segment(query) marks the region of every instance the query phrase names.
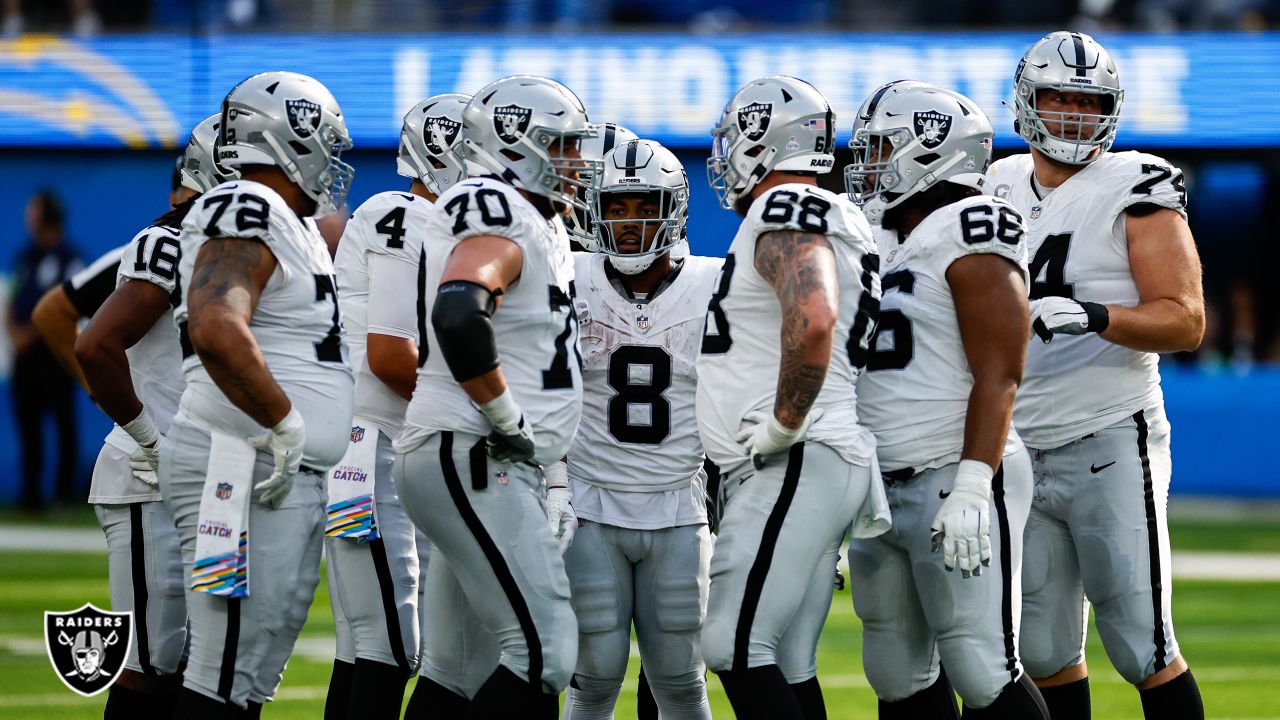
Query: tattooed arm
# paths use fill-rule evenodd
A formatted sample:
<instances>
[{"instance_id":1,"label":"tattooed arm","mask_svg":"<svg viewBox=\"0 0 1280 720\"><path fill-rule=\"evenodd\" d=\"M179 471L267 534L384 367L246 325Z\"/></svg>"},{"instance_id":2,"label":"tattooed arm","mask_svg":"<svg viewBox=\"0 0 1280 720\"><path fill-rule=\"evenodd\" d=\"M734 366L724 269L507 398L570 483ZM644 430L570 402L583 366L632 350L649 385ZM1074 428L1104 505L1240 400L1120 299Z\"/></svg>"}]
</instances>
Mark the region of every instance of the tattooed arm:
<instances>
[{"instance_id":1,"label":"tattooed arm","mask_svg":"<svg viewBox=\"0 0 1280 720\"><path fill-rule=\"evenodd\" d=\"M789 230L763 233L757 240L754 262L756 270L774 289L782 308L781 357L774 409L775 418L785 427L796 428L802 424L823 384L831 356L838 309L838 285L835 256L825 235Z\"/></svg>"},{"instance_id":2,"label":"tattooed arm","mask_svg":"<svg viewBox=\"0 0 1280 720\"><path fill-rule=\"evenodd\" d=\"M215 238L208 241L200 248L194 264L193 278L188 293L188 327L190 340L210 376L231 402L264 427L272 428L288 414L292 404L271 374L249 327L262 291L277 266L277 261L265 245L255 239Z\"/></svg>"}]
</instances>

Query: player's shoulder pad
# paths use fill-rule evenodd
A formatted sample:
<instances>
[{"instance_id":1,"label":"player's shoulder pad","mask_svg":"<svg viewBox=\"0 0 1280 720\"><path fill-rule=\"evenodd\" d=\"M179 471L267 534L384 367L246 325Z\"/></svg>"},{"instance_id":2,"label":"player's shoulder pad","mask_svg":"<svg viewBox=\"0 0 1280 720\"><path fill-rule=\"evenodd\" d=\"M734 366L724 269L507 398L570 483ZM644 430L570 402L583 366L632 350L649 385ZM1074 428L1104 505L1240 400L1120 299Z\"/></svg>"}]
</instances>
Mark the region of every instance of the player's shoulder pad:
<instances>
[{"instance_id":1,"label":"player's shoulder pad","mask_svg":"<svg viewBox=\"0 0 1280 720\"><path fill-rule=\"evenodd\" d=\"M443 223L448 234L458 241L477 236L487 235L508 238L521 246L547 225L547 221L535 207L514 187L490 177L477 177L456 183L439 198L434 206L437 216Z\"/></svg>"},{"instance_id":2,"label":"player's shoulder pad","mask_svg":"<svg viewBox=\"0 0 1280 720\"><path fill-rule=\"evenodd\" d=\"M1185 216L1187 200L1184 175L1181 169L1156 155L1134 151L1105 153L1097 162L1100 177L1095 181L1104 187L1108 196L1116 198L1118 202L1117 211L1123 211L1134 206L1143 204L1172 209Z\"/></svg>"},{"instance_id":3,"label":"player's shoulder pad","mask_svg":"<svg viewBox=\"0 0 1280 720\"><path fill-rule=\"evenodd\" d=\"M183 222L183 234L192 233L201 240L217 237L259 239L270 248L290 237L285 229L300 221L277 192L262 184L243 180L234 180L220 185L197 199Z\"/></svg>"},{"instance_id":4,"label":"player's shoulder pad","mask_svg":"<svg viewBox=\"0 0 1280 720\"><path fill-rule=\"evenodd\" d=\"M724 265L724 258L716 257L689 255L684 258L685 266L682 274L687 272L699 282L708 281L714 283Z\"/></svg>"},{"instance_id":5,"label":"player's shoulder pad","mask_svg":"<svg viewBox=\"0 0 1280 720\"><path fill-rule=\"evenodd\" d=\"M162 225L151 225L136 234L129 244L123 247L123 253L119 258L118 276L130 280L141 280L150 282L170 293L175 292L178 264L181 258L180 233L177 229Z\"/></svg>"},{"instance_id":6,"label":"player's shoulder pad","mask_svg":"<svg viewBox=\"0 0 1280 720\"><path fill-rule=\"evenodd\" d=\"M575 273L575 282L578 287L582 287L585 281L589 280L592 272L606 261L607 256L602 253L598 253L582 251L574 251L572 255Z\"/></svg>"},{"instance_id":7,"label":"player's shoulder pad","mask_svg":"<svg viewBox=\"0 0 1280 720\"><path fill-rule=\"evenodd\" d=\"M408 192L387 191L373 195L356 209L345 227L340 247L350 245L353 249L391 256L417 262L427 221L432 211L432 202Z\"/></svg>"},{"instance_id":8,"label":"player's shoulder pad","mask_svg":"<svg viewBox=\"0 0 1280 720\"><path fill-rule=\"evenodd\" d=\"M757 237L763 233L787 230L827 235L830 241L849 240L870 245L870 227L860 209L846 196L816 186L799 183L788 183L773 187L755 200L749 209L746 221L753 223L753 229Z\"/></svg>"},{"instance_id":9,"label":"player's shoulder pad","mask_svg":"<svg viewBox=\"0 0 1280 720\"><path fill-rule=\"evenodd\" d=\"M1001 197L1007 197L1012 186L1018 182L1026 182L1034 166L1032 156L1028 153L1024 153L1006 157L991 163L986 172L987 180L983 189L985 194Z\"/></svg>"},{"instance_id":10,"label":"player's shoulder pad","mask_svg":"<svg viewBox=\"0 0 1280 720\"><path fill-rule=\"evenodd\" d=\"M937 239L921 238L935 246L945 268L961 257L976 254L995 254L1010 260L1025 271L1027 267L1026 224L1020 213L1005 199L993 196L979 195L958 201L936 211L927 219L928 229L923 223L912 232L912 239L923 230Z\"/></svg>"}]
</instances>

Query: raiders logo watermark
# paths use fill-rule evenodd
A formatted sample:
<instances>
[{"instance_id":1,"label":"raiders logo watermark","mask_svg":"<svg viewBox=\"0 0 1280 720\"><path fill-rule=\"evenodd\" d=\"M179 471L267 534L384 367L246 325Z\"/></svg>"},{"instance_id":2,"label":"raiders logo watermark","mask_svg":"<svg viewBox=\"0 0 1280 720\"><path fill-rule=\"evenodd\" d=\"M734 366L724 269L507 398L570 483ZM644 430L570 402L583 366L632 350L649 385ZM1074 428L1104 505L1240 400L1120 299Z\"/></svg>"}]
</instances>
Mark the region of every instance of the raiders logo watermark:
<instances>
[{"instance_id":1,"label":"raiders logo watermark","mask_svg":"<svg viewBox=\"0 0 1280 720\"><path fill-rule=\"evenodd\" d=\"M443 155L452 146L458 135L461 127L461 123L443 116L426 117L423 133L425 145L430 152L437 155Z\"/></svg>"},{"instance_id":2,"label":"raiders logo watermark","mask_svg":"<svg viewBox=\"0 0 1280 720\"><path fill-rule=\"evenodd\" d=\"M739 129L750 141L755 142L760 140L768 130L772 111L772 103L753 103L738 110L738 116L737 120Z\"/></svg>"},{"instance_id":3,"label":"raiders logo watermark","mask_svg":"<svg viewBox=\"0 0 1280 720\"><path fill-rule=\"evenodd\" d=\"M86 698L104 691L117 679L124 667L131 643L133 628L133 612L113 612L101 610L91 604L87 603L79 609L69 612L45 611L44 616L44 631L47 654L57 675L68 688Z\"/></svg>"},{"instance_id":4,"label":"raiders logo watermark","mask_svg":"<svg viewBox=\"0 0 1280 720\"><path fill-rule=\"evenodd\" d=\"M527 129L531 118L531 108L514 105L507 105L494 108L494 127L500 139L506 144L514 144L523 136Z\"/></svg>"},{"instance_id":5,"label":"raiders logo watermark","mask_svg":"<svg viewBox=\"0 0 1280 720\"><path fill-rule=\"evenodd\" d=\"M915 112L913 120L916 135L921 138L922 144L925 148L934 149L943 143L947 137L951 128L953 117L935 110Z\"/></svg>"},{"instance_id":6,"label":"raiders logo watermark","mask_svg":"<svg viewBox=\"0 0 1280 720\"><path fill-rule=\"evenodd\" d=\"M304 139L309 137L319 128L321 116L321 108L317 103L304 99L286 99L285 104L287 117L290 127L297 136Z\"/></svg>"}]
</instances>

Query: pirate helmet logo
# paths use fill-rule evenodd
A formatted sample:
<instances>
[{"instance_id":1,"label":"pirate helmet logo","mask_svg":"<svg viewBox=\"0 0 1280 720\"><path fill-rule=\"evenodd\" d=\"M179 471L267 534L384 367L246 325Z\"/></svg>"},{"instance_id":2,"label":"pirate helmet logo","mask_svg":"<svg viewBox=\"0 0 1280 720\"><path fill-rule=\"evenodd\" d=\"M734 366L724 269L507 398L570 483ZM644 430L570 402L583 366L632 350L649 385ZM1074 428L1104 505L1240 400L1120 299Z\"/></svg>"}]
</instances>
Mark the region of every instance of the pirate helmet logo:
<instances>
[{"instance_id":1,"label":"pirate helmet logo","mask_svg":"<svg viewBox=\"0 0 1280 720\"><path fill-rule=\"evenodd\" d=\"M753 142L759 141L765 134L769 128L773 103L754 103L738 109L738 125L739 129L747 139Z\"/></svg>"},{"instance_id":2,"label":"pirate helmet logo","mask_svg":"<svg viewBox=\"0 0 1280 720\"><path fill-rule=\"evenodd\" d=\"M461 123L443 116L426 117L423 133L424 144L429 151L436 155L444 155L455 142L461 128Z\"/></svg>"},{"instance_id":3,"label":"pirate helmet logo","mask_svg":"<svg viewBox=\"0 0 1280 720\"><path fill-rule=\"evenodd\" d=\"M97 694L108 688L117 678L123 669L130 645L133 631L132 612L113 612L101 610L87 603L79 609L69 612L46 611L44 624L46 651L55 671L64 684L74 692L87 697Z\"/></svg>"},{"instance_id":4,"label":"pirate helmet logo","mask_svg":"<svg viewBox=\"0 0 1280 720\"><path fill-rule=\"evenodd\" d=\"M918 111L914 113L914 126L915 134L921 138L921 142L924 147L930 149L938 148L946 139L952 126L953 116L934 110L928 111Z\"/></svg>"},{"instance_id":5,"label":"pirate helmet logo","mask_svg":"<svg viewBox=\"0 0 1280 720\"><path fill-rule=\"evenodd\" d=\"M308 138L319 128L321 116L321 109L319 104L305 99L286 99L285 106L289 125L295 134L300 138Z\"/></svg>"},{"instance_id":6,"label":"pirate helmet logo","mask_svg":"<svg viewBox=\"0 0 1280 720\"><path fill-rule=\"evenodd\" d=\"M495 129L499 138L506 144L514 144L523 136L527 129L530 121L532 112L530 108L514 105L506 105L495 108L493 120Z\"/></svg>"}]
</instances>

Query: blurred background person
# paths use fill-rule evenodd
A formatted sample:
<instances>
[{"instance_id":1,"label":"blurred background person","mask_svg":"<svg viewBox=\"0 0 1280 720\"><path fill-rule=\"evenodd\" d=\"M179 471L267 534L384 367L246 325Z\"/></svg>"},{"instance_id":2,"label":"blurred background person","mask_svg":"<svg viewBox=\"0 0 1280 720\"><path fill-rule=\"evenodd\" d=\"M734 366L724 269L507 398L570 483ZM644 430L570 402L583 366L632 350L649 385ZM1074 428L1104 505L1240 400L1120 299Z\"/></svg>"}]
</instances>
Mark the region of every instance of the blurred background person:
<instances>
[{"instance_id":1,"label":"blurred background person","mask_svg":"<svg viewBox=\"0 0 1280 720\"><path fill-rule=\"evenodd\" d=\"M16 423L20 436L23 483L19 503L24 510L38 510L43 507L44 423L46 416L52 414L55 424L58 453L55 493L58 505L70 505L77 501L77 426L73 403L73 382L38 335L32 322L32 312L45 292L71 278L83 265L64 235L64 213L61 203L52 191L42 189L31 198L24 214L29 243L19 251L12 271L6 329L13 351L13 366L11 382Z\"/></svg>"}]
</instances>

